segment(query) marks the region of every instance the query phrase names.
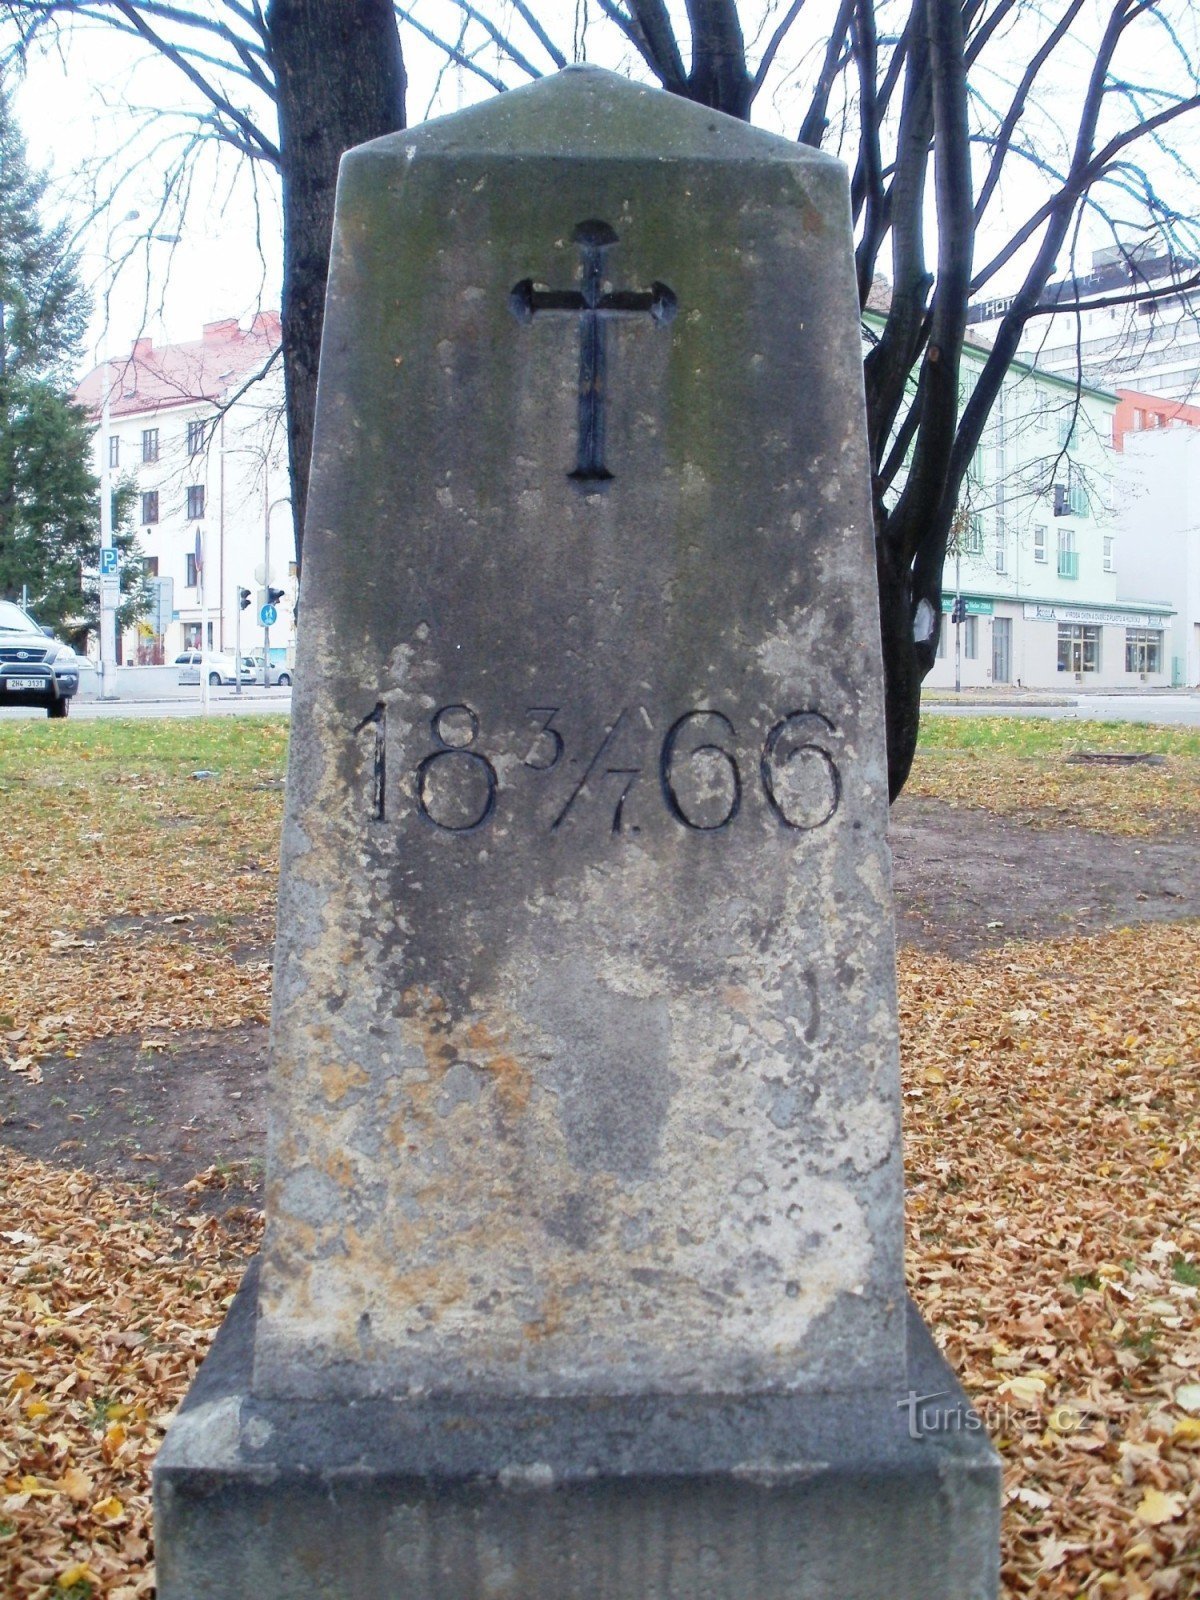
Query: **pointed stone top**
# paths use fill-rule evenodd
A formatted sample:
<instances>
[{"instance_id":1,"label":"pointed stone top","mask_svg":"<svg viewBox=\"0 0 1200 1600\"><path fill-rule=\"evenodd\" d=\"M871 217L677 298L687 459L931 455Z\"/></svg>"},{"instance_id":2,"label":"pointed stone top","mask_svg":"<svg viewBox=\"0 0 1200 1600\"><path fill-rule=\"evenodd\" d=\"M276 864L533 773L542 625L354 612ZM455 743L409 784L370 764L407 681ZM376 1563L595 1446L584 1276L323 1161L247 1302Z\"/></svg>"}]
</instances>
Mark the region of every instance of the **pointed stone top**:
<instances>
[{"instance_id":1,"label":"pointed stone top","mask_svg":"<svg viewBox=\"0 0 1200 1600\"><path fill-rule=\"evenodd\" d=\"M808 165L837 166L835 158L673 94L592 65L578 64L472 107L360 146L361 152L388 157L488 154L618 159L678 159L724 161L788 161Z\"/></svg>"}]
</instances>

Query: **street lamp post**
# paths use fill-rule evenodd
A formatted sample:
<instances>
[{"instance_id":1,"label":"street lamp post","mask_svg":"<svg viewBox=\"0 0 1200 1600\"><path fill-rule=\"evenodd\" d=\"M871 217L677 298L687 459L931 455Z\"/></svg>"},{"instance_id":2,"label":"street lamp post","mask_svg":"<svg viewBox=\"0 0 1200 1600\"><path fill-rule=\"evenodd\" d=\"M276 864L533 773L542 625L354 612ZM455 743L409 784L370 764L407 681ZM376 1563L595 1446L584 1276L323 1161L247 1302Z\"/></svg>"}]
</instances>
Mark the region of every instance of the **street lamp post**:
<instances>
[{"instance_id":1,"label":"street lamp post","mask_svg":"<svg viewBox=\"0 0 1200 1600\"><path fill-rule=\"evenodd\" d=\"M99 585L100 631L100 652L99 669L101 701L114 698L115 684L109 677L115 667L116 647L116 605L119 588L119 576L113 569L115 565L112 508L111 465L111 363L106 357L103 368L101 428L101 481Z\"/></svg>"},{"instance_id":2,"label":"street lamp post","mask_svg":"<svg viewBox=\"0 0 1200 1600\"><path fill-rule=\"evenodd\" d=\"M291 505L291 496L282 496L266 504L266 481L264 475L264 575L263 584L270 603L271 576L270 555L270 521L272 511L281 504ZM270 625L264 621L263 668L263 687L269 687L269 649Z\"/></svg>"}]
</instances>

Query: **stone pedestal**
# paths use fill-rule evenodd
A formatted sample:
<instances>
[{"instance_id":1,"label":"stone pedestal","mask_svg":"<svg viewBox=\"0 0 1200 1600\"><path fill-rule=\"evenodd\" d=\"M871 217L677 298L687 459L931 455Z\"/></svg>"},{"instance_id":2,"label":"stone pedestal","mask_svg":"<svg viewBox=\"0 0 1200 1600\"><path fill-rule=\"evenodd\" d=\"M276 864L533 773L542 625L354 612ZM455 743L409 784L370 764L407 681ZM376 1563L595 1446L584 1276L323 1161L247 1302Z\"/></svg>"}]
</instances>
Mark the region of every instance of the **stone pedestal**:
<instances>
[{"instance_id":1,"label":"stone pedestal","mask_svg":"<svg viewBox=\"0 0 1200 1600\"><path fill-rule=\"evenodd\" d=\"M993 1600L997 1581L998 1465L946 1367L905 1307L899 1068L881 658L848 173L833 159L607 72L575 70L347 154L339 181L308 516L275 963L266 1233L261 1264L164 1448L156 1474L160 1600ZM908 1391L951 1404L922 1414L926 1437L910 1437Z\"/></svg>"},{"instance_id":2,"label":"stone pedestal","mask_svg":"<svg viewBox=\"0 0 1200 1600\"><path fill-rule=\"evenodd\" d=\"M258 1273L253 1267L159 1458L155 1479L159 1600L681 1600L993 1600L998 1582L1000 1464L952 1373L910 1306L907 1384L919 1407L891 1390L802 1395L562 1398L299 1401L256 1399L249 1388Z\"/></svg>"}]
</instances>

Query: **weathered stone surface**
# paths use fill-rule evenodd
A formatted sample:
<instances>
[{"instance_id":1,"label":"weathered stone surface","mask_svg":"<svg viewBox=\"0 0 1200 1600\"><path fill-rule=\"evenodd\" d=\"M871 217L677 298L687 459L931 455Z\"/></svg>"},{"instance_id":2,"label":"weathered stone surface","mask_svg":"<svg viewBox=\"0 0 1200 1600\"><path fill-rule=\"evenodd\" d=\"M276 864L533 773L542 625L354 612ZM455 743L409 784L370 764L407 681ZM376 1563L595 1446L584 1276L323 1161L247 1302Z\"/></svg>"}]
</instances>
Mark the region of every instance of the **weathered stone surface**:
<instances>
[{"instance_id":1,"label":"weathered stone surface","mask_svg":"<svg viewBox=\"0 0 1200 1600\"><path fill-rule=\"evenodd\" d=\"M274 1021L273 1128L255 1390L265 1396L737 1392L904 1386L898 1075L881 681L846 173L828 158L606 73L583 69L351 153L343 163L321 376L283 861ZM570 298L613 294L598 342ZM581 369L604 403L580 406Z\"/></svg>"},{"instance_id":2,"label":"weathered stone surface","mask_svg":"<svg viewBox=\"0 0 1200 1600\"><path fill-rule=\"evenodd\" d=\"M862 1600L994 1600L998 1582L1000 1465L952 1375L913 1312L905 1387L927 1400L915 1439L902 1398L874 1390L828 1395L558 1397L550 1400L460 1396L332 1402L267 1400L247 1392L256 1287L252 1271L163 1449L156 1467L155 1506L158 1600L375 1600L384 1595L413 1600Z\"/></svg>"}]
</instances>

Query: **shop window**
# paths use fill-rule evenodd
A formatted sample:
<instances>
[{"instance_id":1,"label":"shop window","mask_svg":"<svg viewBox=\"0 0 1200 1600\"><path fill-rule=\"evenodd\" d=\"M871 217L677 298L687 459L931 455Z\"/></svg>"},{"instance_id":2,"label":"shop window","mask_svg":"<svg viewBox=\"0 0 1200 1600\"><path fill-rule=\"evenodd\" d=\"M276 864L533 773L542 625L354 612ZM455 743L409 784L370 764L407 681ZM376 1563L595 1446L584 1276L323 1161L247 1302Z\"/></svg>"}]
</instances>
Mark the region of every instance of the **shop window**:
<instances>
[{"instance_id":1,"label":"shop window","mask_svg":"<svg viewBox=\"0 0 1200 1600\"><path fill-rule=\"evenodd\" d=\"M1067 624L1058 624L1058 671L1078 674L1098 671L1100 658L1100 630L1098 626Z\"/></svg>"},{"instance_id":2,"label":"shop window","mask_svg":"<svg viewBox=\"0 0 1200 1600\"><path fill-rule=\"evenodd\" d=\"M1126 671L1130 673L1157 673L1161 671L1163 638L1163 631L1143 629L1126 628Z\"/></svg>"}]
</instances>

